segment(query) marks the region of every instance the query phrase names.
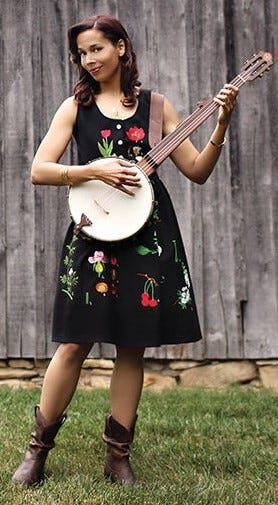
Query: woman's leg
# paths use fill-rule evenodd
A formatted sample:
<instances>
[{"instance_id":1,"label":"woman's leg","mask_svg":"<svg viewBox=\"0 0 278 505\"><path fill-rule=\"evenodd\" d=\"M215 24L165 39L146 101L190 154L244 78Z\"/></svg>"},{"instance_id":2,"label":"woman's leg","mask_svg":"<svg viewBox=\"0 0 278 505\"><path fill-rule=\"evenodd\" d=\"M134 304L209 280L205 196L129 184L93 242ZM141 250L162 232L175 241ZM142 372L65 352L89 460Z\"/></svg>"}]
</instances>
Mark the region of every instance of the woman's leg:
<instances>
[{"instance_id":1,"label":"woman's leg","mask_svg":"<svg viewBox=\"0 0 278 505\"><path fill-rule=\"evenodd\" d=\"M106 416L105 427L103 438L107 445L106 460L104 470L104 475L113 481L131 485L137 481L129 461L130 449L133 440L138 406L140 399L143 383L143 362L144 348L117 348L117 356L111 380L110 392L111 396L111 415Z\"/></svg>"},{"instance_id":2,"label":"woman's leg","mask_svg":"<svg viewBox=\"0 0 278 505\"><path fill-rule=\"evenodd\" d=\"M33 486L38 484L44 480L44 465L49 452L55 445L54 440L66 417L64 412L70 401L76 388L79 377L82 364L92 345L65 344L61 344L54 355L47 370L43 385L40 404L35 410L35 416L36 426L31 438L24 460L17 469L13 476L13 481L18 482L27 487Z\"/></svg>"},{"instance_id":3,"label":"woman's leg","mask_svg":"<svg viewBox=\"0 0 278 505\"><path fill-rule=\"evenodd\" d=\"M112 417L119 423L127 429L129 429L133 427L139 402L140 400L143 385L144 367L143 357L145 348L127 348L119 347L117 350L117 355L113 372L111 379L110 391L111 411Z\"/></svg>"},{"instance_id":4,"label":"woman's leg","mask_svg":"<svg viewBox=\"0 0 278 505\"><path fill-rule=\"evenodd\" d=\"M67 343L65 344L60 344L53 357L47 369L43 384L40 401L40 411L46 422L50 424L62 415L72 398L78 382L82 365L93 344L83 344Z\"/></svg>"}]
</instances>

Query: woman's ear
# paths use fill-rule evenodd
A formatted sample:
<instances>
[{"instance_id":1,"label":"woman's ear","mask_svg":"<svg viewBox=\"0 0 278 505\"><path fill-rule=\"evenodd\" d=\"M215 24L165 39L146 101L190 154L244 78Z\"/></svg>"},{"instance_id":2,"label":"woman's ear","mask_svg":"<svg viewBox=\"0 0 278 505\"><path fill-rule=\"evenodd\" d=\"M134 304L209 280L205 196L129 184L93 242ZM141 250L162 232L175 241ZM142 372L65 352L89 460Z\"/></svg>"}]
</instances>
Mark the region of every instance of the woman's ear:
<instances>
[{"instance_id":1,"label":"woman's ear","mask_svg":"<svg viewBox=\"0 0 278 505\"><path fill-rule=\"evenodd\" d=\"M120 39L117 43L118 52L120 57L122 57L125 53L126 49L125 47L125 43L123 39Z\"/></svg>"}]
</instances>

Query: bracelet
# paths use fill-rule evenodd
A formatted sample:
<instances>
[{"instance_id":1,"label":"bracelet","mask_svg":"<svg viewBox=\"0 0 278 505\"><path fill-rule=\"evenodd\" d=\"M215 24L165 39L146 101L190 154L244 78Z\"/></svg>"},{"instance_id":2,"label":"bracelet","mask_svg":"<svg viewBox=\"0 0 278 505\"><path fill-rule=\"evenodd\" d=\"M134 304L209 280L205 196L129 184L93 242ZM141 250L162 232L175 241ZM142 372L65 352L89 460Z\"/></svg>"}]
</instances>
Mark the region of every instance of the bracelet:
<instances>
[{"instance_id":1,"label":"bracelet","mask_svg":"<svg viewBox=\"0 0 278 505\"><path fill-rule=\"evenodd\" d=\"M69 169L70 168L66 167L62 169L61 174L61 178L62 184L66 185L70 185L69 175L68 173Z\"/></svg>"},{"instance_id":2,"label":"bracelet","mask_svg":"<svg viewBox=\"0 0 278 505\"><path fill-rule=\"evenodd\" d=\"M227 140L225 136L223 142L218 144L211 140L210 141L210 142L214 147L218 147L219 148L225 145Z\"/></svg>"}]
</instances>

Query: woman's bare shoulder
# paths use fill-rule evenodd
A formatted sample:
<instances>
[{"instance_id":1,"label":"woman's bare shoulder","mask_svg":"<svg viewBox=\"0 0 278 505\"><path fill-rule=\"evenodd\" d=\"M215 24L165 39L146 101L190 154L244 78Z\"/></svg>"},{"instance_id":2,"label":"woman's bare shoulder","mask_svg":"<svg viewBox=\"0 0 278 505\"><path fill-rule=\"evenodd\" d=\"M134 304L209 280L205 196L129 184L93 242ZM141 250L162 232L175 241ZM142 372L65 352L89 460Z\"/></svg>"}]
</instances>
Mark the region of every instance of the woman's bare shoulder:
<instances>
[{"instance_id":1,"label":"woman's bare shoulder","mask_svg":"<svg viewBox=\"0 0 278 505\"><path fill-rule=\"evenodd\" d=\"M66 122L72 124L74 124L77 115L78 105L73 96L70 96L63 101L57 110L53 118L53 123L56 124L62 122Z\"/></svg>"},{"instance_id":2,"label":"woman's bare shoulder","mask_svg":"<svg viewBox=\"0 0 278 505\"><path fill-rule=\"evenodd\" d=\"M70 96L63 101L57 111L58 113L59 111L64 112L70 114L75 114L77 113L78 105L74 97L75 96Z\"/></svg>"}]
</instances>

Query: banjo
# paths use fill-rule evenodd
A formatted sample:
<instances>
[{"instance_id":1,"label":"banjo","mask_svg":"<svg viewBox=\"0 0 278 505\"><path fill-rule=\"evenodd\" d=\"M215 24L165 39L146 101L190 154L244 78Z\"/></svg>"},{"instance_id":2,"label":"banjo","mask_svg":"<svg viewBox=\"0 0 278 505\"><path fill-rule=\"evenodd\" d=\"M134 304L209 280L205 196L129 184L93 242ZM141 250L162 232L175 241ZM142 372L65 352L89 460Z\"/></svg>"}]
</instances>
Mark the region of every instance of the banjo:
<instances>
[{"instance_id":1,"label":"banjo","mask_svg":"<svg viewBox=\"0 0 278 505\"><path fill-rule=\"evenodd\" d=\"M140 187L132 187L133 197L99 180L89 181L70 187L68 197L69 210L75 225L75 234L82 232L88 238L92 238L107 242L118 242L130 238L141 230L148 221L152 214L154 205L154 194L152 185L149 177L156 169L169 155L173 151L208 118L212 115L219 105L212 99L200 103L197 109L189 116L178 124L175 130L166 136L160 141L137 163L133 167L140 179ZM262 75L273 63L271 53L260 51L245 62L240 73L230 83L236 86L240 87ZM96 160L98 164L104 162L108 158L100 158ZM118 158L112 157L114 161Z\"/></svg>"}]
</instances>

